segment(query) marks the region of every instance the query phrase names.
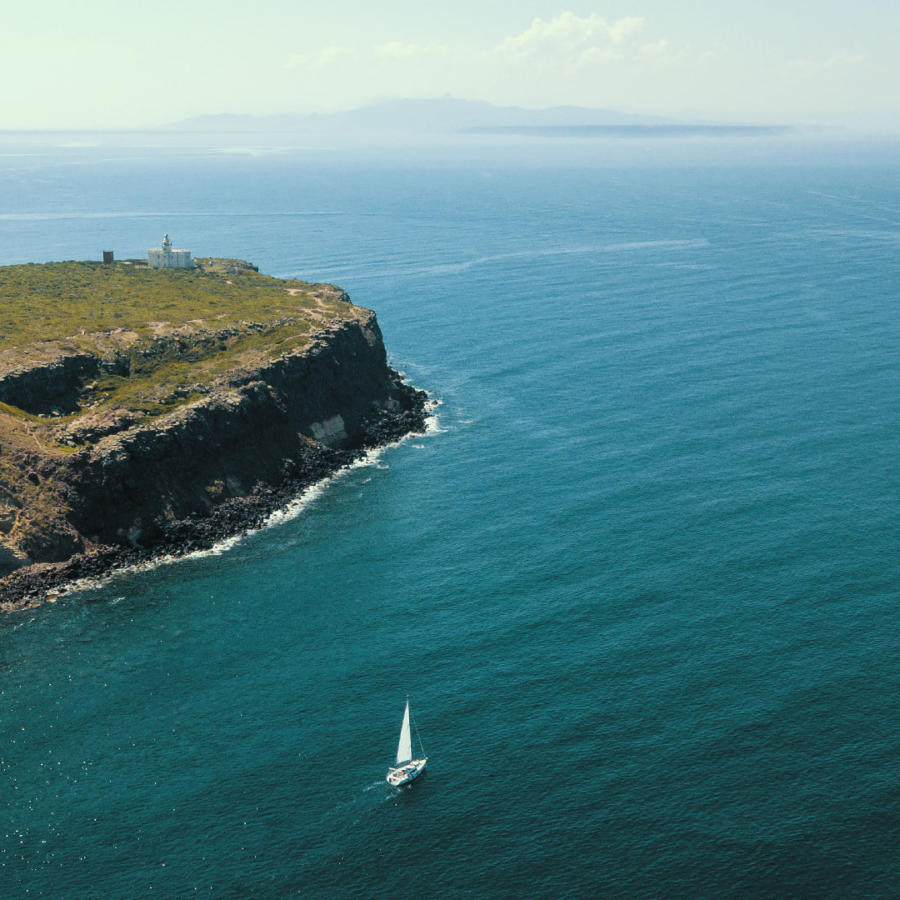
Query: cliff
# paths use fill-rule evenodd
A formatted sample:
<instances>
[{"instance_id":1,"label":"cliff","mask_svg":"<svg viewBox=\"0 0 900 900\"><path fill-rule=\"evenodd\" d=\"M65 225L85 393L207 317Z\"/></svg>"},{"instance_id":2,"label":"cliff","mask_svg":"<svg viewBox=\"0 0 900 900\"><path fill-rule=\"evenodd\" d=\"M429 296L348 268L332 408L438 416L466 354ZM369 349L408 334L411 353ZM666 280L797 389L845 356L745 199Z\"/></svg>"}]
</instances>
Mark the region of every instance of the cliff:
<instances>
[{"instance_id":1,"label":"cliff","mask_svg":"<svg viewBox=\"0 0 900 900\"><path fill-rule=\"evenodd\" d=\"M381 333L373 312L353 305L339 288L271 278L236 260L201 260L196 271L141 270L140 265L71 263L0 268L0 372L0 602L8 606L64 580L168 552L193 550L254 524L305 487L349 462L358 452L423 427L425 394L407 386L388 365Z\"/></svg>"}]
</instances>

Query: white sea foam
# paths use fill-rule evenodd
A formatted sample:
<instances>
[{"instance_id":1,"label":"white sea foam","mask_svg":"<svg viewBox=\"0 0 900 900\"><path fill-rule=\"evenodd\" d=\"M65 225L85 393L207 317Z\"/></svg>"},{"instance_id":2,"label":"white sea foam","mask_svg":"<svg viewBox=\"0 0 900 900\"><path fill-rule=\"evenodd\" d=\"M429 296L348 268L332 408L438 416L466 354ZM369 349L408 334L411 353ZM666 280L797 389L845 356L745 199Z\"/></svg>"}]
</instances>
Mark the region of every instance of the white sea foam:
<instances>
[{"instance_id":1,"label":"white sea foam","mask_svg":"<svg viewBox=\"0 0 900 900\"><path fill-rule=\"evenodd\" d=\"M364 272L367 279L404 277L420 275L454 275L466 273L475 267L518 260L525 261L544 258L599 254L646 249L664 250L699 249L710 246L709 240L703 238L627 242L612 244L575 245L564 247L548 247L474 257L470 259L425 265L399 263L382 269L371 267ZM362 273L340 269L332 276L337 280L362 277Z\"/></svg>"},{"instance_id":2,"label":"white sea foam","mask_svg":"<svg viewBox=\"0 0 900 900\"><path fill-rule=\"evenodd\" d=\"M233 146L221 148L211 148L204 152L216 155L244 155L254 157L259 157L282 154L299 150L309 150L309 147L295 147L297 148L279 146L275 147L243 146Z\"/></svg>"},{"instance_id":3,"label":"white sea foam","mask_svg":"<svg viewBox=\"0 0 900 900\"><path fill-rule=\"evenodd\" d=\"M668 250L691 249L700 249L710 246L709 241L705 239L664 240L629 242L607 245L603 249L608 252L625 251L649 249Z\"/></svg>"},{"instance_id":4,"label":"white sea foam","mask_svg":"<svg viewBox=\"0 0 900 900\"><path fill-rule=\"evenodd\" d=\"M222 539L208 548L183 554L165 554L143 562L115 569L102 577L78 579L48 593L45 599L52 602L67 594L83 590L95 589L107 584L116 577L149 571L161 566L223 555L249 537L267 528L295 519L324 494L330 484L357 469L369 467L384 471L390 467L381 461L382 454L387 450L401 446L412 438L423 436L416 433L410 433L391 443L365 451L359 458L304 490L300 495L266 517L262 525ZM430 436L443 433L436 410L443 402L437 399L429 399L426 403L427 413L425 435ZM368 483L373 479L368 477L362 483Z\"/></svg>"},{"instance_id":5,"label":"white sea foam","mask_svg":"<svg viewBox=\"0 0 900 900\"><path fill-rule=\"evenodd\" d=\"M437 411L444 402L438 398L428 399L426 403L425 435L430 436L444 433L446 429L443 428Z\"/></svg>"},{"instance_id":6,"label":"white sea foam","mask_svg":"<svg viewBox=\"0 0 900 900\"><path fill-rule=\"evenodd\" d=\"M390 466L380 460L384 451L401 446L416 435L408 434L398 440L377 448L368 449L357 459L340 469L332 475L313 485L284 507L272 513L265 521L263 528L296 518L307 506L324 493L328 486L334 481L357 469L369 467L378 470L387 470ZM433 411L439 406L441 401L430 399L425 405L430 414L426 419L426 435L442 433L438 417ZM261 529L256 529L229 539L236 542ZM369 483L373 478L364 479L363 484ZM211 551L198 551L198 553L206 553Z\"/></svg>"}]
</instances>

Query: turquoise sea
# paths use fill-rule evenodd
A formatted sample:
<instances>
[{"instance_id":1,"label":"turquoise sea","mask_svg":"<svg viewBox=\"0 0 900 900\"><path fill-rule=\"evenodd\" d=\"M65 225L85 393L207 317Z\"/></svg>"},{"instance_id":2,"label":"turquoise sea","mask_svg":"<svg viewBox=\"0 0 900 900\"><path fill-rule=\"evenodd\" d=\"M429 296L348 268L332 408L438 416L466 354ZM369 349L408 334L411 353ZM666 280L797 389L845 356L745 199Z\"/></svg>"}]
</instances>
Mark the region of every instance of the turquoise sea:
<instances>
[{"instance_id":1,"label":"turquoise sea","mask_svg":"<svg viewBox=\"0 0 900 900\"><path fill-rule=\"evenodd\" d=\"M224 550L131 575L0 621L0 896L57 898L626 897L897 897L900 872L900 167L886 158L860 163L851 156L780 165L777 154L707 167L701 160L528 165L492 155L480 162L306 160L305 155L48 148L11 152L0 158L0 262L141 255L166 233L198 255L246 257L271 274L335 282L377 313L395 366L439 401L433 429L336 478L284 520ZM408 693L429 760L428 772L409 791L385 785Z\"/></svg>"}]
</instances>

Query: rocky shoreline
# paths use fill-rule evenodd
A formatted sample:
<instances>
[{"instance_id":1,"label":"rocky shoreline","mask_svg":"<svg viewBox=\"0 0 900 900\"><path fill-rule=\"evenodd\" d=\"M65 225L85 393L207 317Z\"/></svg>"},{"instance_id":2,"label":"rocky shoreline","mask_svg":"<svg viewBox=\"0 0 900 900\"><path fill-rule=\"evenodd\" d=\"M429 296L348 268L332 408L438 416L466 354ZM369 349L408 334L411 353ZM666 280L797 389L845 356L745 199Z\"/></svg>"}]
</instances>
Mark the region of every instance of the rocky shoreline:
<instances>
[{"instance_id":1,"label":"rocky shoreline","mask_svg":"<svg viewBox=\"0 0 900 900\"><path fill-rule=\"evenodd\" d=\"M380 409L370 420L363 423L361 439L355 447L342 449L315 442L306 443L281 460L281 477L274 483L259 481L243 495L228 498L203 515L192 515L166 523L151 546L98 543L62 562L35 563L0 578L0 612L11 612L35 607L48 598L60 595L76 582L102 580L120 571L152 563L163 558L174 558L209 549L220 542L263 526L271 515L302 495L308 489L361 458L367 451L391 444L406 436L425 432L429 395L404 383L398 373L390 370L394 388L404 399L401 410Z\"/></svg>"},{"instance_id":2,"label":"rocky shoreline","mask_svg":"<svg viewBox=\"0 0 900 900\"><path fill-rule=\"evenodd\" d=\"M265 276L249 263L211 258L182 271L74 262L0 268L0 309L17 328L0 333L0 611L22 608L68 586L94 582L113 572L203 550L263 524L271 514L367 452L425 427L426 394L411 387L390 366L375 312L353 304L341 287Z\"/></svg>"}]
</instances>

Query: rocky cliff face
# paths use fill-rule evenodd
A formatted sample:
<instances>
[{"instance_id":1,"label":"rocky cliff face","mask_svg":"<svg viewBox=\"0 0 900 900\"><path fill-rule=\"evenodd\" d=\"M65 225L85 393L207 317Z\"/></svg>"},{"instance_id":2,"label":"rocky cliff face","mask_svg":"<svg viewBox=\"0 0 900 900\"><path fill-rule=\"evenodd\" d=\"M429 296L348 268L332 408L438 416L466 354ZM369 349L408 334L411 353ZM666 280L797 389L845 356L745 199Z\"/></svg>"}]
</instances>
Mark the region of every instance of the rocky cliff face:
<instances>
[{"instance_id":1,"label":"rocky cliff face","mask_svg":"<svg viewBox=\"0 0 900 900\"><path fill-rule=\"evenodd\" d=\"M106 333L95 352L47 346L27 357L15 356L0 376L0 480L0 602L9 603L58 581L165 552L191 550L251 525L306 486L339 468L363 450L424 427L425 394L406 385L388 365L380 330L373 312L352 306L340 295L342 315L319 316L297 339L297 321L245 322L224 334L202 325L176 335L170 331L145 337ZM140 402L118 402L133 382L141 386Z\"/></svg>"},{"instance_id":2,"label":"rocky cliff face","mask_svg":"<svg viewBox=\"0 0 900 900\"><path fill-rule=\"evenodd\" d=\"M91 542L154 546L171 523L189 517L205 517L228 498L243 497L261 485L275 486L323 451L350 451L377 443L382 432L394 435L421 427L422 395L404 385L388 366L380 331L373 313L363 320L343 323L320 333L311 347L286 354L256 369L237 371L208 394L152 421L101 438L95 445L66 459L64 480L74 489L68 521Z\"/></svg>"},{"instance_id":3,"label":"rocky cliff face","mask_svg":"<svg viewBox=\"0 0 900 900\"><path fill-rule=\"evenodd\" d=\"M79 386L84 377L97 375L104 361L97 357L86 353L60 354L56 359L37 363L25 362L0 376L0 402L34 414L70 413L77 409Z\"/></svg>"}]
</instances>

